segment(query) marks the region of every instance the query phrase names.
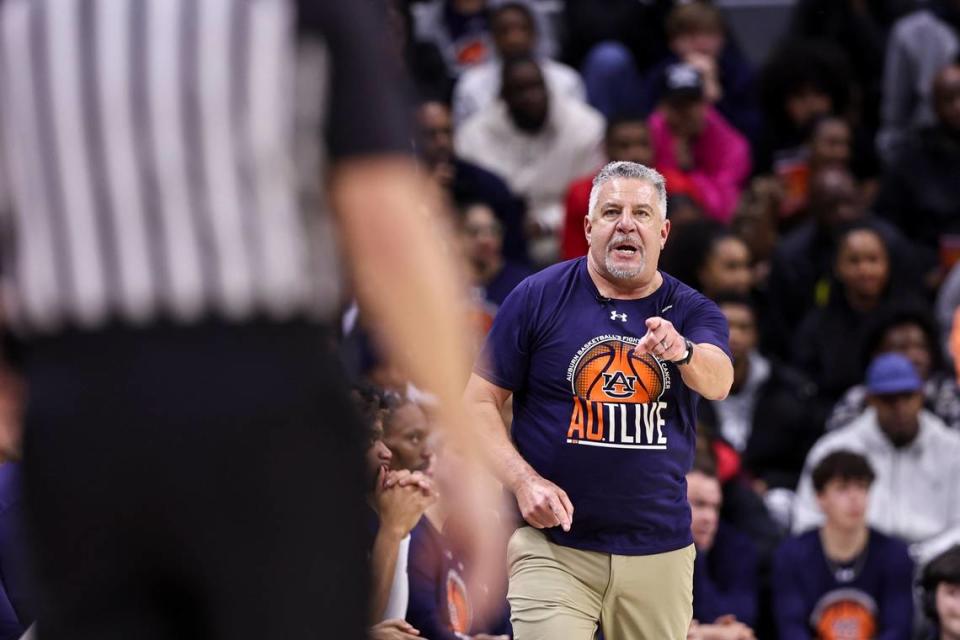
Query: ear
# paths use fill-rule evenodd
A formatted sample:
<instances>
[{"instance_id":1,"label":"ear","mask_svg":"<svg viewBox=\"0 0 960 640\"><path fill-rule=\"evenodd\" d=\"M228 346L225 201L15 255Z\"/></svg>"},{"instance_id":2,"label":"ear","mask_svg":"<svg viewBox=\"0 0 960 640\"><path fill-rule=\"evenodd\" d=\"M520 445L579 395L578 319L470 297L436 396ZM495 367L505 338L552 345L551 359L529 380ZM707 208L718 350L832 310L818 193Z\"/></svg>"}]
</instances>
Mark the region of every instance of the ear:
<instances>
[{"instance_id":1,"label":"ear","mask_svg":"<svg viewBox=\"0 0 960 640\"><path fill-rule=\"evenodd\" d=\"M584 231L588 247L591 245L591 238L592 223L589 214L584 217Z\"/></svg>"},{"instance_id":2,"label":"ear","mask_svg":"<svg viewBox=\"0 0 960 640\"><path fill-rule=\"evenodd\" d=\"M668 218L663 224L660 231L660 239L661 237L660 245L661 251L664 248L671 229L671 222Z\"/></svg>"}]
</instances>

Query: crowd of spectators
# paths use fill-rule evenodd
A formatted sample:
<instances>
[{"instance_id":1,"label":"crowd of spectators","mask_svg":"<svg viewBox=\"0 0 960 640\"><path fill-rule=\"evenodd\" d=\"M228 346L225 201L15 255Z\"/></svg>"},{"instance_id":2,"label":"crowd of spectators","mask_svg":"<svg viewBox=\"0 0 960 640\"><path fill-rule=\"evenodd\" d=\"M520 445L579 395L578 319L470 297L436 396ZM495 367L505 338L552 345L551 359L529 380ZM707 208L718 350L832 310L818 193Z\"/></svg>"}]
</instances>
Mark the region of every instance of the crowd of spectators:
<instances>
[{"instance_id":1,"label":"crowd of spectators","mask_svg":"<svg viewBox=\"0 0 960 640\"><path fill-rule=\"evenodd\" d=\"M728 321L735 376L727 399L699 403L698 455L687 480L697 557L694 576L694 620L688 638L960 638L960 396L951 345L960 343L953 326L960 300L960 190L960 5L952 0L796 0L786 31L758 65L750 61L718 2L690 1L413 0L397 3L415 99L416 149L447 198L475 314L478 345L505 296L528 274L558 261L581 258L588 250L583 229L592 177L606 161L629 160L653 166L667 178L671 230L661 267L716 301ZM401 373L377 393L396 399L368 414L373 436L371 507L384 527L383 496L407 486L423 515L393 528L395 568L374 563L374 585L393 584L408 602L402 624L378 607L371 622L376 638L488 638L510 633L507 610L496 621L472 618L470 600L503 590L494 584L482 595L465 592L461 562L443 532L457 523L444 506L443 476L455 471L456 454L435 441L428 400L406 384ZM385 366L367 353L374 380ZM509 505L492 518L516 518Z\"/></svg>"}]
</instances>

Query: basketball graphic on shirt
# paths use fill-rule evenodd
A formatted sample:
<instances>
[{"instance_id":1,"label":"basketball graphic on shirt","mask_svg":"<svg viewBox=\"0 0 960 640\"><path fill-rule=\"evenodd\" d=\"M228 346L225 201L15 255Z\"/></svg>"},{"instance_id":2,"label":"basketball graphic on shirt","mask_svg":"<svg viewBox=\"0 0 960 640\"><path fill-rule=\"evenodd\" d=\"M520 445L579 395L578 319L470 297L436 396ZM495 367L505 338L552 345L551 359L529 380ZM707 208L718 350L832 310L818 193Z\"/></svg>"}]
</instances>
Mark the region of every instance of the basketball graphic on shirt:
<instances>
[{"instance_id":1,"label":"basketball graphic on shirt","mask_svg":"<svg viewBox=\"0 0 960 640\"><path fill-rule=\"evenodd\" d=\"M841 589L830 592L821 599L811 616L811 622L818 638L825 640L862 640L875 637L877 628L876 615L877 607L872 597L857 589Z\"/></svg>"},{"instance_id":2,"label":"basketball graphic on shirt","mask_svg":"<svg viewBox=\"0 0 960 640\"><path fill-rule=\"evenodd\" d=\"M629 404L644 404L657 401L665 390L665 374L662 363L650 354L636 355L634 349L636 345L617 339L611 339L596 344L582 354L574 364L572 381L574 394L581 399L599 402L613 402Z\"/></svg>"},{"instance_id":3,"label":"basketball graphic on shirt","mask_svg":"<svg viewBox=\"0 0 960 640\"><path fill-rule=\"evenodd\" d=\"M451 631L458 634L468 634L472 625L472 612L465 583L457 571L450 569L447 574L446 585L446 593L449 619Z\"/></svg>"}]
</instances>

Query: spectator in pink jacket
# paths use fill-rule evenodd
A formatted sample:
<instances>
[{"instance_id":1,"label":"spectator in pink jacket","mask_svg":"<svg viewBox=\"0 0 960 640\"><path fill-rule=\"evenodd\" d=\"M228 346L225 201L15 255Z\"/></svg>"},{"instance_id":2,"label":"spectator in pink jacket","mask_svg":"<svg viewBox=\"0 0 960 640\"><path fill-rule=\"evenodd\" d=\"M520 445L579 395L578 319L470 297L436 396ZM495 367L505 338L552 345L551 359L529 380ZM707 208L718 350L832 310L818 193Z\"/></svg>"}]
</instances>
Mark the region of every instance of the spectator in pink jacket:
<instances>
[{"instance_id":1,"label":"spectator in pink jacket","mask_svg":"<svg viewBox=\"0 0 960 640\"><path fill-rule=\"evenodd\" d=\"M663 76L665 85L660 104L648 121L655 151L654 166L669 178L691 184L693 195L708 217L727 224L732 219L743 186L750 173L751 165L748 141L710 106L704 95L704 84L700 73L693 67L683 62L668 68Z\"/></svg>"}]
</instances>

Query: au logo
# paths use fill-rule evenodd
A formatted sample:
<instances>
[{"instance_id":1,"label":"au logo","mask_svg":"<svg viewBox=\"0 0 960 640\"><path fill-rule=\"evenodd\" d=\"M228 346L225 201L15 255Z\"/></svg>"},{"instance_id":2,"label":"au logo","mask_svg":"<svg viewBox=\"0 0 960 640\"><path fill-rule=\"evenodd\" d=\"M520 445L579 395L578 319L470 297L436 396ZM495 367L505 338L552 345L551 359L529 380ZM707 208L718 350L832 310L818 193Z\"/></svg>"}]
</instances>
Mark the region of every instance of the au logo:
<instances>
[{"instance_id":1,"label":"au logo","mask_svg":"<svg viewBox=\"0 0 960 640\"><path fill-rule=\"evenodd\" d=\"M586 345L573 360L568 373L574 396L594 402L607 402L614 401L632 404L644 404L658 401L669 384L665 367L653 356L647 353L636 355L636 340L617 337L602 337Z\"/></svg>"},{"instance_id":2,"label":"au logo","mask_svg":"<svg viewBox=\"0 0 960 640\"><path fill-rule=\"evenodd\" d=\"M604 393L610 397L620 399L631 397L635 392L635 385L637 378L634 376L627 376L623 372L618 371L614 373L604 373L603 376L604 383L602 388Z\"/></svg>"}]
</instances>

